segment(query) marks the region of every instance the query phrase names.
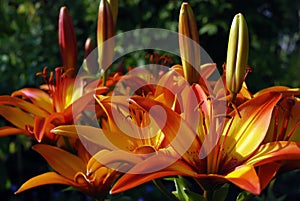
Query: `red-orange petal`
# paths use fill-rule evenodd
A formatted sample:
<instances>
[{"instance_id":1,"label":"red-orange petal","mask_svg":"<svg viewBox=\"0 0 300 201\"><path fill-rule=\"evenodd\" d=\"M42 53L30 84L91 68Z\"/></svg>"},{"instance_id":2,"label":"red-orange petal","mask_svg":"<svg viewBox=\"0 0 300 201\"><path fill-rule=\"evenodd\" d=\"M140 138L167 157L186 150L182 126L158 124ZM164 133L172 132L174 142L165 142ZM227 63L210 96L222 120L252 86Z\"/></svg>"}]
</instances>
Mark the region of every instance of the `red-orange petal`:
<instances>
[{"instance_id":1,"label":"red-orange petal","mask_svg":"<svg viewBox=\"0 0 300 201\"><path fill-rule=\"evenodd\" d=\"M24 88L22 89L21 89L12 93L12 96L17 97L15 96L20 96L25 99L29 99L34 105L45 110L50 113L53 113L54 111L53 104L52 106L52 101L51 97L47 93L42 90L35 88Z\"/></svg>"},{"instance_id":2,"label":"red-orange petal","mask_svg":"<svg viewBox=\"0 0 300 201\"><path fill-rule=\"evenodd\" d=\"M244 166L237 167L235 170L224 177L225 178L229 181L233 183L240 188L245 190L253 194L258 195L260 194L262 189L261 188L259 178L253 166L249 165L242 165Z\"/></svg>"},{"instance_id":3,"label":"red-orange petal","mask_svg":"<svg viewBox=\"0 0 300 201\"><path fill-rule=\"evenodd\" d=\"M173 162L174 158L171 158L165 155L157 155L147 159L133 167L130 171L137 174L126 173L116 182L111 190L111 193L117 193L125 191L152 180L169 176L174 176L178 175L195 177L196 173L185 163L182 161L177 161ZM163 167L171 163L171 165L159 171L152 172L150 171L159 167ZM140 174L136 173L140 172Z\"/></svg>"},{"instance_id":4,"label":"red-orange petal","mask_svg":"<svg viewBox=\"0 0 300 201\"><path fill-rule=\"evenodd\" d=\"M8 121L14 125L19 128L24 129L29 125L32 126L34 125L34 118L29 114L19 109L13 107L2 105L0 105L0 116L2 116Z\"/></svg>"},{"instance_id":5,"label":"red-orange petal","mask_svg":"<svg viewBox=\"0 0 300 201\"><path fill-rule=\"evenodd\" d=\"M187 150L194 152L199 151L201 146L199 138L195 132L183 118L177 113L172 110L161 103L152 99L148 98L138 97L132 97L131 100L147 111L151 111L150 115L159 126L165 135L166 142L170 144L177 152L178 154L183 155L184 158L189 161L192 162L194 159L189 158L191 155L185 154ZM165 115L165 119L161 118Z\"/></svg>"},{"instance_id":6,"label":"red-orange petal","mask_svg":"<svg viewBox=\"0 0 300 201\"><path fill-rule=\"evenodd\" d=\"M25 130L23 129L16 128L7 126L3 126L5 127L1 127L0 130L0 137L8 136L12 135L21 134L26 134Z\"/></svg>"},{"instance_id":7,"label":"red-orange petal","mask_svg":"<svg viewBox=\"0 0 300 201\"><path fill-rule=\"evenodd\" d=\"M288 160L286 161L293 160L300 160L300 145L299 143L284 141L275 141L277 142L273 142L267 143L261 146L260 147L252 157L245 162L248 164L252 164L255 166L259 166L277 161L281 161Z\"/></svg>"},{"instance_id":8,"label":"red-orange petal","mask_svg":"<svg viewBox=\"0 0 300 201\"><path fill-rule=\"evenodd\" d=\"M53 184L60 184L72 186L77 187L79 187L79 185L74 182L73 181L54 172L48 172L34 177L25 182L15 193L16 194L18 194L22 192L30 189L36 187L44 185Z\"/></svg>"},{"instance_id":9,"label":"red-orange petal","mask_svg":"<svg viewBox=\"0 0 300 201\"><path fill-rule=\"evenodd\" d=\"M257 93L252 96L257 97L263 94L273 92L282 93L284 97L289 96L291 96L300 95L300 88L291 88L284 86L271 86L273 87L269 87L257 92Z\"/></svg>"},{"instance_id":10,"label":"red-orange petal","mask_svg":"<svg viewBox=\"0 0 300 201\"><path fill-rule=\"evenodd\" d=\"M239 106L238 109L241 117L234 111L230 114L233 118L232 126L229 122L225 126L224 131L230 130L229 131L228 135L225 139L224 150L229 157L229 161L232 158L236 159L239 161L245 160L248 157L257 149L265 137L269 126L273 109L282 96L278 93L267 93L252 99Z\"/></svg>"},{"instance_id":11,"label":"red-orange petal","mask_svg":"<svg viewBox=\"0 0 300 201\"><path fill-rule=\"evenodd\" d=\"M269 163L258 167L258 175L260 179L260 183L261 187L262 190L267 187L267 186L274 177L281 166L282 164L279 162L272 162L274 163Z\"/></svg>"},{"instance_id":12,"label":"red-orange petal","mask_svg":"<svg viewBox=\"0 0 300 201\"><path fill-rule=\"evenodd\" d=\"M0 96L0 104L6 105L10 105L18 107L28 112L29 113L43 117L45 117L49 115L49 111L48 113L45 109L40 108L29 102L19 98L6 95L2 95L4 96Z\"/></svg>"},{"instance_id":13,"label":"red-orange petal","mask_svg":"<svg viewBox=\"0 0 300 201\"><path fill-rule=\"evenodd\" d=\"M72 180L78 171L79 172L85 172L86 170L86 166L80 158L64 150L57 147L52 146L44 144L37 144L33 146L33 149L43 156L51 167L59 173L65 177L66 177Z\"/></svg>"}]
</instances>

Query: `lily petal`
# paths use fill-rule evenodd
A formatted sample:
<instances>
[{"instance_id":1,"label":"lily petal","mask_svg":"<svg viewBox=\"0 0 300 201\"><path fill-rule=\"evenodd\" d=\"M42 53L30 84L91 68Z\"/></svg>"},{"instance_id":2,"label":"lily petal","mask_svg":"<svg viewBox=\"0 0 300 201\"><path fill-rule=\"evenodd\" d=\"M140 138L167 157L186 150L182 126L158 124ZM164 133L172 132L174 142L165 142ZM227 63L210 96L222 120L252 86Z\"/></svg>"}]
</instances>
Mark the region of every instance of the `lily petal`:
<instances>
[{"instance_id":1,"label":"lily petal","mask_svg":"<svg viewBox=\"0 0 300 201\"><path fill-rule=\"evenodd\" d=\"M37 144L33 146L33 149L43 156L51 167L65 177L70 178L68 179L73 179L77 172L85 172L86 168L86 167L82 160L78 157L72 154L57 147L52 146L44 144Z\"/></svg>"},{"instance_id":2,"label":"lily petal","mask_svg":"<svg viewBox=\"0 0 300 201\"><path fill-rule=\"evenodd\" d=\"M15 193L16 194L18 194L22 192L30 189L36 187L44 185L53 184L60 184L72 186L76 187L80 186L77 183L73 182L73 180L68 179L54 172L48 172L34 177L25 182Z\"/></svg>"},{"instance_id":3,"label":"lily petal","mask_svg":"<svg viewBox=\"0 0 300 201\"><path fill-rule=\"evenodd\" d=\"M211 180L215 182L213 183L225 183L228 181L234 184L240 188L250 192L256 195L260 194L261 191L259 178L253 166L251 165L243 165L236 168L232 171L226 175L212 174L199 174L195 177L204 181L207 180Z\"/></svg>"},{"instance_id":4,"label":"lily petal","mask_svg":"<svg viewBox=\"0 0 300 201\"><path fill-rule=\"evenodd\" d=\"M138 164L129 171L137 174L126 173L116 182L111 190L111 194L122 192L135 187L142 184L150 181L156 179L169 176L173 176L178 175L195 177L196 173L185 163L179 160L175 162L173 161L174 159L166 155L158 155L151 157ZM160 167L166 166L171 163L172 164L164 169L158 171L153 172L153 170L157 170ZM136 173L140 172L140 174Z\"/></svg>"},{"instance_id":5,"label":"lily petal","mask_svg":"<svg viewBox=\"0 0 300 201\"><path fill-rule=\"evenodd\" d=\"M93 94L94 96L95 92L93 91L90 92L82 96L76 100L66 108L63 112L64 116L67 118L71 118L75 117L81 113L92 100L94 100Z\"/></svg>"},{"instance_id":6,"label":"lily petal","mask_svg":"<svg viewBox=\"0 0 300 201\"><path fill-rule=\"evenodd\" d=\"M203 78L208 79L213 73L214 72L217 70L217 66L216 63L207 63L200 66L200 73Z\"/></svg>"},{"instance_id":7,"label":"lily petal","mask_svg":"<svg viewBox=\"0 0 300 201\"><path fill-rule=\"evenodd\" d=\"M106 166L112 169L124 172L128 170L128 166L119 166L123 163L126 163L131 165L131 166L139 163L142 162L142 159L138 154L130 153L120 150L111 151L105 150L101 150L92 157L88 163L87 167L89 172L94 172L99 168L103 166ZM123 168L125 167L126 169Z\"/></svg>"},{"instance_id":8,"label":"lily petal","mask_svg":"<svg viewBox=\"0 0 300 201\"><path fill-rule=\"evenodd\" d=\"M267 143L263 145L257 150L256 154L249 159L248 159L246 163L248 164L252 164L255 166L259 166L272 162L284 160L300 160L300 144L294 142L282 141L275 141L277 142L273 142Z\"/></svg>"},{"instance_id":9,"label":"lily petal","mask_svg":"<svg viewBox=\"0 0 300 201\"><path fill-rule=\"evenodd\" d=\"M51 130L52 133L68 137L74 137L78 138L78 137L82 140L83 140L84 145L90 147L94 147L94 150L98 151L101 149L116 150L118 149L127 150L126 147L132 145L132 144L129 140L128 142L126 137L122 137L122 135L118 135L117 139L112 140L114 141L109 140L114 138L110 137L107 137L104 133L102 129L90 126L76 125L68 125L64 126L59 126ZM109 133L114 136L116 136L112 133Z\"/></svg>"},{"instance_id":10,"label":"lily petal","mask_svg":"<svg viewBox=\"0 0 300 201\"><path fill-rule=\"evenodd\" d=\"M291 96L300 95L300 88L291 88L284 86L271 86L273 87L266 88L260 91L255 94L254 93L254 97L256 97L266 93L275 92L282 93L284 97L289 96Z\"/></svg>"},{"instance_id":11,"label":"lily petal","mask_svg":"<svg viewBox=\"0 0 300 201\"><path fill-rule=\"evenodd\" d=\"M242 189L246 190L252 193L252 194L259 195L261 191L260 182L257 174L253 166L249 165L244 165L239 167L238 167L233 171L224 177L227 179L227 180L233 183Z\"/></svg>"},{"instance_id":12,"label":"lily petal","mask_svg":"<svg viewBox=\"0 0 300 201\"><path fill-rule=\"evenodd\" d=\"M151 109L151 116L157 123L160 127L165 135L166 142L170 144L177 152L179 154L183 156L187 160L193 163L194 159L194 155L186 154L186 151L196 153L200 150L200 140L195 132L181 116L172 110L161 103L154 100L148 98L138 97L132 97L131 100L149 112ZM162 122L162 108L165 112L166 118L165 122ZM158 107L158 109L154 109Z\"/></svg>"},{"instance_id":13,"label":"lily petal","mask_svg":"<svg viewBox=\"0 0 300 201\"><path fill-rule=\"evenodd\" d=\"M40 108L31 103L19 98L6 95L2 96L0 96L0 104L4 104L11 105L18 107L35 115L37 115L42 117L46 117L51 113L49 113L43 109Z\"/></svg>"},{"instance_id":14,"label":"lily petal","mask_svg":"<svg viewBox=\"0 0 300 201\"><path fill-rule=\"evenodd\" d=\"M35 117L34 132L33 130L35 138L39 141L37 142L41 142L45 133L45 122L48 121L44 118L37 116Z\"/></svg>"},{"instance_id":15,"label":"lily petal","mask_svg":"<svg viewBox=\"0 0 300 201\"><path fill-rule=\"evenodd\" d=\"M26 134L25 130L13 127L5 126L3 127L1 127L0 130L0 137L8 136L12 135L21 134Z\"/></svg>"},{"instance_id":16,"label":"lily petal","mask_svg":"<svg viewBox=\"0 0 300 201\"><path fill-rule=\"evenodd\" d=\"M267 186L274 177L281 166L282 164L278 162L273 162L275 163L269 163L258 167L258 175L260 179L260 183L261 187L262 190L267 187Z\"/></svg>"},{"instance_id":17,"label":"lily petal","mask_svg":"<svg viewBox=\"0 0 300 201\"><path fill-rule=\"evenodd\" d=\"M231 114L233 119L232 126L229 121L225 126L224 130L227 131L229 126L231 126L228 135L225 139L225 144L224 148L226 153L232 157L228 160L235 159L241 161L245 159L253 153L259 146L266 135L271 117L272 112L274 107L282 96L278 93L267 93L252 99L246 102L238 107L241 117L240 119L238 115L234 110Z\"/></svg>"},{"instance_id":18,"label":"lily petal","mask_svg":"<svg viewBox=\"0 0 300 201\"><path fill-rule=\"evenodd\" d=\"M28 99L35 105L40 108L42 108L49 112L49 113L53 113L54 111L53 104L52 106L52 101L51 97L47 93L42 90L34 88L24 88L22 89L21 89L12 93L13 98L14 97L18 96L22 96L23 98Z\"/></svg>"},{"instance_id":19,"label":"lily petal","mask_svg":"<svg viewBox=\"0 0 300 201\"><path fill-rule=\"evenodd\" d=\"M19 109L8 106L2 105L0 105L0 115L2 116L8 121L14 125L19 128L25 129L27 125L33 126L34 124L34 119L30 114L26 113Z\"/></svg>"}]
</instances>

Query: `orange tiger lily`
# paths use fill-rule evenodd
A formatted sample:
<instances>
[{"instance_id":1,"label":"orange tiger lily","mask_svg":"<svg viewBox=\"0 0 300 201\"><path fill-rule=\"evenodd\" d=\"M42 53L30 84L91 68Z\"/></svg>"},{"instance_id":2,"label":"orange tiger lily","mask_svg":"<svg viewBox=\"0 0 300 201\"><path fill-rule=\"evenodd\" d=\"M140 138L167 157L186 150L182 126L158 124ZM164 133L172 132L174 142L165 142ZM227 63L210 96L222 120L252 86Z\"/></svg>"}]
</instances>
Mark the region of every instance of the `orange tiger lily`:
<instances>
[{"instance_id":1,"label":"orange tiger lily","mask_svg":"<svg viewBox=\"0 0 300 201\"><path fill-rule=\"evenodd\" d=\"M76 145L80 147L78 150L78 156L57 147L52 146L44 144L38 144L33 146L33 149L44 157L48 163L56 172L48 172L37 176L30 179L23 184L15 193L17 194L32 188L43 185L54 184L61 184L65 185L72 186L79 190L100 200L104 200L112 184L119 175L117 171L112 170L102 165L96 160L90 156L80 144Z\"/></svg>"},{"instance_id":2,"label":"orange tiger lily","mask_svg":"<svg viewBox=\"0 0 300 201\"><path fill-rule=\"evenodd\" d=\"M87 105L93 98L93 94L97 88L94 82L84 87L83 80L75 85L75 81L77 54L77 46L76 37L71 17L66 7L62 7L59 16L59 25L58 29L59 35L59 45L63 63L63 67L59 67L55 69L55 75L52 71L48 77L47 72L47 67L45 67L43 71L36 74L42 76L47 84L41 86L41 89L35 88L24 88L14 92L9 97L8 95L0 96L0 114L15 127L10 126L4 127L0 129L0 136L4 136L18 134L25 134L33 137L39 142L55 143L58 139L58 136L50 133L50 130L59 125L72 124L74 119L73 117L77 118L80 112L85 109ZM108 91L106 87L102 87L97 91L101 94ZM71 109L76 107L76 113Z\"/></svg>"},{"instance_id":3,"label":"orange tiger lily","mask_svg":"<svg viewBox=\"0 0 300 201\"><path fill-rule=\"evenodd\" d=\"M161 153L151 157L137 164L133 168L135 172L142 170L141 173L147 171L151 173L144 174L124 174L116 183L112 189L112 193L120 192L134 187L148 181L166 176L174 175L188 175L197 179L207 191L220 183L231 182L239 187L248 191L254 194L260 194L261 191L274 176L274 174L267 174L271 167L265 165L271 163L275 165L277 161L286 160L300 160L300 148L298 144L293 142L278 141L264 144L263 141L266 135L274 106L277 104L281 97L279 93L268 93L252 99L238 107L241 117L234 110L228 115L232 117L226 120L223 128L212 130L208 130L209 124L213 124L214 118L205 115L204 108L211 108L207 105L206 97L203 97L204 102L201 107L203 115L200 119L199 124L195 130L191 129L185 130L185 139L193 138L195 139L192 145L182 156L181 162L187 165L182 168L176 164L176 166L171 165L161 171L151 172L151 168L161 162L173 160L168 154ZM161 104L153 100L140 97L134 97L131 99L147 111L156 105L163 106L168 115L173 117L169 119L181 119L179 115ZM210 135L218 135L219 132L220 138L210 152L205 152L213 144L205 143L205 138L210 139ZM189 128L195 128L195 126L189 123L194 121L191 119L182 120L181 124L187 124ZM175 151L180 152L180 144L176 144L176 146L172 147ZM195 86L194 90L204 95L201 88ZM272 166L273 170L278 170L280 164ZM261 168L259 172L254 169L258 166ZM158 116L152 117L157 120L161 117ZM173 133L164 133L167 135L176 135ZM176 125L177 121L173 121L172 125ZM170 132L177 132L175 129Z\"/></svg>"},{"instance_id":4,"label":"orange tiger lily","mask_svg":"<svg viewBox=\"0 0 300 201\"><path fill-rule=\"evenodd\" d=\"M46 73L46 67L41 74L47 82L46 89L50 92L48 93L41 89L33 88L24 88L17 91L13 92L11 96L5 95L0 97L0 115L16 127L8 127L2 128L0 134L3 136L17 134L25 134L34 137L39 142L43 141L46 142L56 142L59 137L49 132L50 130L59 125L72 124L74 116L79 115L74 113L72 107L76 108L77 113L81 112L93 98L92 94L96 91L92 88L83 88L83 85L74 87L75 78L69 78L65 76L62 68L56 68L56 75L55 84L51 73L48 79ZM107 91L107 87L103 87L98 90L100 94ZM86 90L86 95L83 94L83 90Z\"/></svg>"}]
</instances>

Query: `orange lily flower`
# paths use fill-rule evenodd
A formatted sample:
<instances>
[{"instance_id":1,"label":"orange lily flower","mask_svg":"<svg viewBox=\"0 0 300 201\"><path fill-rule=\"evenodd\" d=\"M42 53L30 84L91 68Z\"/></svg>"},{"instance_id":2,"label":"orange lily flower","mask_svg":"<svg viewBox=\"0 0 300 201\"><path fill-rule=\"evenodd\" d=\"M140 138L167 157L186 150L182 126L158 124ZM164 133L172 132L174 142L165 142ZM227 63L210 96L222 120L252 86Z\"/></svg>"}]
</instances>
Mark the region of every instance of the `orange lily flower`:
<instances>
[{"instance_id":1,"label":"orange lily flower","mask_svg":"<svg viewBox=\"0 0 300 201\"><path fill-rule=\"evenodd\" d=\"M261 90L252 96L256 97L266 93L272 92L276 92L281 93L283 97L274 109L270 125L265 139L264 140L265 143L269 143L279 141L287 141L299 143L300 141L299 133L300 131L300 116L298 111L300 110L300 99L294 96L300 95L300 88L291 88L283 86L275 86L271 87ZM276 172L284 172L296 169L300 167L300 162L298 160L294 160L290 161L284 161L280 163L280 170L273 170L272 174L272 164L264 165L270 175L275 175Z\"/></svg>"},{"instance_id":2,"label":"orange lily flower","mask_svg":"<svg viewBox=\"0 0 300 201\"><path fill-rule=\"evenodd\" d=\"M48 172L37 176L30 179L23 184L15 193L17 194L32 188L43 185L54 184L61 184L65 185L72 186L79 190L100 200L104 200L109 190L111 185L120 174L116 171L112 170L102 165L96 160L89 155L85 150L80 143L77 144L78 150L78 156L70 153L60 148L44 144L38 144L33 146L33 149L43 156L49 164L56 172Z\"/></svg>"},{"instance_id":3,"label":"orange lily flower","mask_svg":"<svg viewBox=\"0 0 300 201\"><path fill-rule=\"evenodd\" d=\"M199 125L192 125L193 119L189 119L189 115L187 115L185 120L160 103L150 99L139 97L133 97L131 99L147 111L156 105L163 106L168 116L172 116L172 126L176 126L178 122L173 119L181 119L186 128L197 128L195 129L185 129L184 132L185 139L194 139L192 146L182 155L181 161L188 165L183 168L171 165L160 171L155 171L151 173L151 168L161 162L173 160L170 154L158 154L147 159L133 167L134 174L127 173L119 179L112 189L112 193L121 192L146 182L154 179L172 175L188 175L198 179L206 191L217 185L228 181L254 194L259 194L263 188L272 179L274 175L267 174L270 167L265 165L269 163L275 164L275 162L283 160L300 160L300 148L298 144L291 142L281 142L281 141L263 144L263 141L266 135L274 106L277 104L281 97L279 93L267 93L258 97L251 99L238 107L241 117L234 110L228 115L232 117L225 120L224 127L220 126L216 128L215 126L210 127L209 124L218 125L214 123L218 117L210 117L205 115L214 113L206 113L206 109L211 107L207 97L202 97L203 103L200 107L202 115L199 121ZM194 90L198 93L200 98L204 94L201 88L194 84ZM177 152L181 152L182 147L179 143L171 147ZM211 144L211 140L215 135L220 137L216 144ZM172 128L171 133L165 133L165 135L176 135L177 130ZM154 114L153 118L157 121L160 119L159 114ZM262 167L258 173L254 168L258 166ZM279 165L272 167L278 171ZM146 174L136 174L140 171L141 173L146 172L150 172ZM207 139L208 143L204 143Z\"/></svg>"},{"instance_id":4,"label":"orange lily flower","mask_svg":"<svg viewBox=\"0 0 300 201\"><path fill-rule=\"evenodd\" d=\"M16 127L8 127L2 128L0 134L3 136L17 134L25 134L34 137L39 142L48 142L52 143L57 141L58 137L49 131L59 125L72 124L73 122L73 118L79 115L85 108L93 98L92 94L96 91L88 85L85 89L83 86L74 86L75 78L69 78L65 76L62 68L55 68L56 76L55 83L51 72L49 79L47 76L46 67L41 74L48 85L44 86L48 91L48 93L41 89L33 88L24 88L17 91L13 92L11 96L5 95L0 97L0 115L14 125ZM98 90L99 94L106 92L107 88L103 87ZM76 108L77 115L72 108ZM83 94L84 89L86 94Z\"/></svg>"},{"instance_id":5,"label":"orange lily flower","mask_svg":"<svg viewBox=\"0 0 300 201\"><path fill-rule=\"evenodd\" d=\"M77 46L76 37L71 17L66 7L61 7L59 17L59 45L63 63L63 67L59 67L55 69L55 76L52 71L48 78L46 66L42 72L36 74L41 75L47 84L41 86L41 89L33 88L26 88L13 92L11 96L0 96L0 115L16 127L7 126L0 129L0 136L4 136L18 134L25 134L33 137L39 142L44 142L53 143L57 141L59 136L50 133L50 130L59 125L72 124L74 120L86 107L92 99L97 87L100 94L109 91L106 87L98 88L95 82L84 86L83 77L77 76L83 81L75 83L75 74L77 66ZM111 84L115 82L110 78L109 78ZM71 109L76 107L76 113Z\"/></svg>"}]
</instances>

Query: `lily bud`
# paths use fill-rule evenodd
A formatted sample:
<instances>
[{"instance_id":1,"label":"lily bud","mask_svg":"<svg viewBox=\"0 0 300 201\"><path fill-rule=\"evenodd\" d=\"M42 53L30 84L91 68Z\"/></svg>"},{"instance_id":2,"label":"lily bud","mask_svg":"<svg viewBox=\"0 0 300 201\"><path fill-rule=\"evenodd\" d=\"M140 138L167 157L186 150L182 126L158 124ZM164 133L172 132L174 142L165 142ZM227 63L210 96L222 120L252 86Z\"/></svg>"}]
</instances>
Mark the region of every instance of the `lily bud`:
<instances>
[{"instance_id":1,"label":"lily bud","mask_svg":"<svg viewBox=\"0 0 300 201\"><path fill-rule=\"evenodd\" d=\"M197 26L195 17L191 8L188 3L183 3L181 7L179 18L179 46L182 64L184 72L185 77L190 84L198 83L200 79L200 63L201 65L200 57L200 53L199 38Z\"/></svg>"},{"instance_id":2,"label":"lily bud","mask_svg":"<svg viewBox=\"0 0 300 201\"><path fill-rule=\"evenodd\" d=\"M108 2L110 6L113 18L114 26L116 26L117 19L118 13L118 0L108 0Z\"/></svg>"},{"instance_id":3,"label":"lily bud","mask_svg":"<svg viewBox=\"0 0 300 201\"><path fill-rule=\"evenodd\" d=\"M88 37L90 38L87 38L85 44L84 61L83 66L86 71L93 75L95 75L97 72L98 68L95 66L94 65L94 61L92 61L89 57L88 59L89 54L93 51L95 47L93 42L92 38Z\"/></svg>"},{"instance_id":4,"label":"lily bud","mask_svg":"<svg viewBox=\"0 0 300 201\"><path fill-rule=\"evenodd\" d=\"M78 57L77 43L76 36L74 28L71 17L66 7L61 7L59 17L58 37L60 49L63 65L66 71L73 68L74 69L73 71L69 71L67 74L68 77L74 77L75 73L75 69L77 68L77 55Z\"/></svg>"},{"instance_id":5,"label":"lily bud","mask_svg":"<svg viewBox=\"0 0 300 201\"><path fill-rule=\"evenodd\" d=\"M229 90L231 97L233 101L241 89L243 84L246 71L246 67L248 59L249 43L248 34L248 30L246 22L242 14L240 13L234 17L230 30L228 46L227 54L226 69L226 81L227 89Z\"/></svg>"},{"instance_id":6,"label":"lily bud","mask_svg":"<svg viewBox=\"0 0 300 201\"><path fill-rule=\"evenodd\" d=\"M112 12L110 6L107 1L108 0L101 0L100 2L98 15L97 34L98 56L98 61L100 70L106 70L111 65L113 57L114 47L114 42L112 39L108 41L105 41L114 36L114 26ZM104 80L103 84L105 84L105 72L104 75Z\"/></svg>"},{"instance_id":7,"label":"lily bud","mask_svg":"<svg viewBox=\"0 0 300 201\"><path fill-rule=\"evenodd\" d=\"M92 40L93 39L89 37L89 38L86 39L85 45L85 49L84 58L87 58L89 54L93 51L94 47L94 45Z\"/></svg>"}]
</instances>

